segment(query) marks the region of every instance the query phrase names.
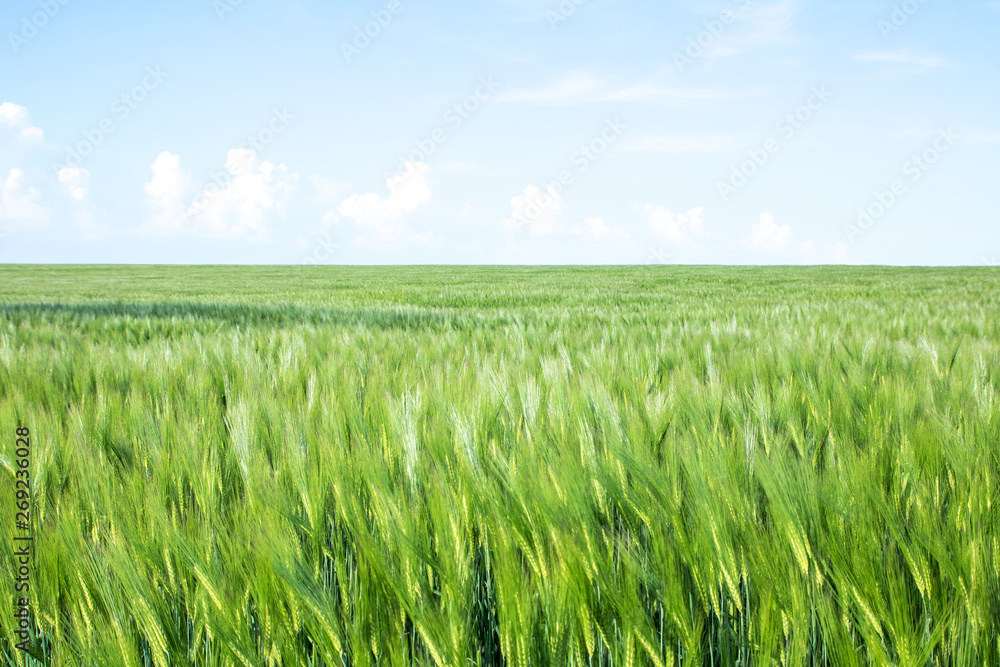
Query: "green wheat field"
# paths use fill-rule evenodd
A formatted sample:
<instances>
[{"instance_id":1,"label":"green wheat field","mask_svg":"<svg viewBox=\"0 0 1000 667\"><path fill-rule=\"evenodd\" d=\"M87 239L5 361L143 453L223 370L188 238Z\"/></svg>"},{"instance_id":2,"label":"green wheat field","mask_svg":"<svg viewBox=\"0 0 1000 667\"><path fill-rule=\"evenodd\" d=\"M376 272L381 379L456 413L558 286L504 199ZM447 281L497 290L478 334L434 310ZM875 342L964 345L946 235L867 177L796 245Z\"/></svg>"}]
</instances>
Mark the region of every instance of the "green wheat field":
<instances>
[{"instance_id":1,"label":"green wheat field","mask_svg":"<svg viewBox=\"0 0 1000 667\"><path fill-rule=\"evenodd\" d=\"M1000 270L978 269L632 267L628 268L58 267L0 265L0 599L0 665L217 666L458 666L1000 665ZM35 554L31 569L31 657L15 648L15 431L31 429L31 496Z\"/></svg>"}]
</instances>

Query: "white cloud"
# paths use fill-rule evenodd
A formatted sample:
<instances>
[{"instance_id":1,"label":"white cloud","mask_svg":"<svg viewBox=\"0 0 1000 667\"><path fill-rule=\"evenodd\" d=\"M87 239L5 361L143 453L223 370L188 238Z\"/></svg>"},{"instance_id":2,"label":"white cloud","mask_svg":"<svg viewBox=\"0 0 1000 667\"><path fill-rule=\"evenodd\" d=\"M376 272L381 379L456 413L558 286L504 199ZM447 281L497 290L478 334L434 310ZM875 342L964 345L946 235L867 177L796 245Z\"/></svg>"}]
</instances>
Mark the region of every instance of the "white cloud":
<instances>
[{"instance_id":1,"label":"white cloud","mask_svg":"<svg viewBox=\"0 0 1000 667\"><path fill-rule=\"evenodd\" d=\"M64 167L58 173L58 180L67 190L72 198L77 201L83 201L89 196L89 185L90 175L88 169Z\"/></svg>"},{"instance_id":2,"label":"white cloud","mask_svg":"<svg viewBox=\"0 0 1000 667\"><path fill-rule=\"evenodd\" d=\"M795 17L801 9L799 0L780 0L770 3L755 3L750 7L746 22L748 28L746 34L735 40L744 51L754 47L786 43L790 41Z\"/></svg>"},{"instance_id":3,"label":"white cloud","mask_svg":"<svg viewBox=\"0 0 1000 667\"><path fill-rule=\"evenodd\" d=\"M298 175L289 172L287 166L259 160L254 152L247 149L233 149L228 152L225 176L220 187L209 184L196 193L190 172L181 168L180 156L165 152L160 154L152 166L153 177L145 187L146 193L156 212L154 218L143 227L144 231L159 235L177 234L221 238L239 238L260 241L269 239L271 221L283 214L284 200L291 191Z\"/></svg>"},{"instance_id":4,"label":"white cloud","mask_svg":"<svg viewBox=\"0 0 1000 667\"><path fill-rule=\"evenodd\" d=\"M430 167L425 163L414 163L406 162L404 174L397 174L387 181L388 197L382 198L377 193L353 194L336 208L339 215L353 220L364 229L375 234L378 239L384 241L392 241L397 239L407 231L402 222L405 216L411 213L431 199L432 193L428 180Z\"/></svg>"},{"instance_id":5,"label":"white cloud","mask_svg":"<svg viewBox=\"0 0 1000 667\"><path fill-rule=\"evenodd\" d=\"M27 185L24 172L20 169L16 168L10 170L0 189L0 220L9 220L30 225L47 222L50 211L39 203L41 195L38 189Z\"/></svg>"},{"instance_id":6,"label":"white cloud","mask_svg":"<svg viewBox=\"0 0 1000 667\"><path fill-rule=\"evenodd\" d=\"M675 246L693 243L696 238L707 236L703 227L704 207L696 207L684 214L674 214L663 206L645 205L644 212L647 217L649 230L659 239L667 241Z\"/></svg>"},{"instance_id":7,"label":"white cloud","mask_svg":"<svg viewBox=\"0 0 1000 667\"><path fill-rule=\"evenodd\" d=\"M145 186L145 191L157 212L156 217L146 226L147 230L164 234L184 232L189 224L185 215L186 205L185 200L193 191L190 173L180 168L180 156L165 152L161 152L152 166L153 178Z\"/></svg>"},{"instance_id":8,"label":"white cloud","mask_svg":"<svg viewBox=\"0 0 1000 667\"><path fill-rule=\"evenodd\" d=\"M851 245L841 242L835 245L833 252L833 261L837 264L848 264L855 265L860 264L860 261L851 254Z\"/></svg>"},{"instance_id":9,"label":"white cloud","mask_svg":"<svg viewBox=\"0 0 1000 667\"><path fill-rule=\"evenodd\" d=\"M573 233L581 236L586 240L599 243L611 243L616 244L627 243L630 239L630 235L623 229L608 226L601 217L592 217L584 220L582 225L573 226Z\"/></svg>"},{"instance_id":10,"label":"white cloud","mask_svg":"<svg viewBox=\"0 0 1000 667\"><path fill-rule=\"evenodd\" d=\"M801 9L799 0L780 0L768 3L754 0L743 9L737 7L731 8L734 20L714 42L704 48L704 53L699 59L705 68L710 68L723 58L734 57L765 47L790 43L794 38L793 28L795 17ZM692 41L697 41L697 34L691 36ZM717 14L710 18L717 19ZM704 24L698 28L699 32Z\"/></svg>"},{"instance_id":11,"label":"white cloud","mask_svg":"<svg viewBox=\"0 0 1000 667\"><path fill-rule=\"evenodd\" d=\"M19 166L4 164L6 176L0 170L0 220L8 220L26 227L45 225L51 220L62 222L76 222L77 228L91 235L97 227L93 222L97 215L85 201L89 194L89 173L84 169L64 168L57 173L58 186L40 176L41 148L38 144L44 141L44 134L41 128L34 126L27 108L10 102L0 103L0 135L3 139L5 147L0 153L5 163L11 161ZM25 142L28 146L11 146L11 138L18 143Z\"/></svg>"},{"instance_id":12,"label":"white cloud","mask_svg":"<svg viewBox=\"0 0 1000 667\"><path fill-rule=\"evenodd\" d=\"M20 128L30 125L30 115L28 111L25 107L8 102L5 102L0 105L0 122L10 126Z\"/></svg>"},{"instance_id":13,"label":"white cloud","mask_svg":"<svg viewBox=\"0 0 1000 667\"><path fill-rule=\"evenodd\" d=\"M44 138L44 134L41 128L32 126L23 129L18 137L22 140L27 141L43 142Z\"/></svg>"},{"instance_id":14,"label":"white cloud","mask_svg":"<svg viewBox=\"0 0 1000 667\"><path fill-rule=\"evenodd\" d=\"M523 194L514 197L510 200L511 210L511 215L502 221L504 228L513 232L519 232L526 228L531 236L543 236L550 235L560 232L561 228L556 219L562 212L563 200L557 188L552 185L545 194L538 186L530 185L525 187Z\"/></svg>"},{"instance_id":15,"label":"white cloud","mask_svg":"<svg viewBox=\"0 0 1000 667\"><path fill-rule=\"evenodd\" d=\"M28 111L25 107L8 102L5 102L0 105L0 125L5 125L16 130L20 130L18 138L27 141L42 141L45 135L41 129L32 125L30 115Z\"/></svg>"},{"instance_id":16,"label":"white cloud","mask_svg":"<svg viewBox=\"0 0 1000 667\"><path fill-rule=\"evenodd\" d=\"M764 252L770 254L782 254L787 250L791 241L792 231L790 226L777 224L773 215L768 213L761 213L759 223L753 225L750 237L744 239L743 243L752 250Z\"/></svg>"},{"instance_id":17,"label":"white cloud","mask_svg":"<svg viewBox=\"0 0 1000 667\"><path fill-rule=\"evenodd\" d=\"M906 65L914 65L927 68L937 68L945 66L946 62L941 56L918 56L912 53L908 50L896 50L898 51L878 52L861 54L854 56L854 60L869 62L892 63Z\"/></svg>"},{"instance_id":18,"label":"white cloud","mask_svg":"<svg viewBox=\"0 0 1000 667\"><path fill-rule=\"evenodd\" d=\"M90 174L88 169L64 167L58 173L58 180L74 203L73 209L64 213L72 219L83 238L94 239L104 235L108 232L107 226L97 221L105 215L104 212L96 208L89 202L90 187Z\"/></svg>"},{"instance_id":19,"label":"white cloud","mask_svg":"<svg viewBox=\"0 0 1000 667\"><path fill-rule=\"evenodd\" d=\"M793 229L788 225L780 225L776 223L773 215L768 213L762 213L757 224L752 225L751 236L743 240L743 245L753 251L775 256L782 256L788 259L804 260L814 256L816 252L814 244L808 240L800 242L796 247L792 246Z\"/></svg>"}]
</instances>

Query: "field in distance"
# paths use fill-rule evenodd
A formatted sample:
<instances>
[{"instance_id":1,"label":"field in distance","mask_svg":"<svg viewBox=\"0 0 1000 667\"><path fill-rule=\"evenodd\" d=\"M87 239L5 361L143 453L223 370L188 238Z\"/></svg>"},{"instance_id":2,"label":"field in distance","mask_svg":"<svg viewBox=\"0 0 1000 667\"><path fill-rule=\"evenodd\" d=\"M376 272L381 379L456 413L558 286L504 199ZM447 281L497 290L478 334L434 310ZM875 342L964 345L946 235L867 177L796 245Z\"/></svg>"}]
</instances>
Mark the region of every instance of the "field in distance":
<instances>
[{"instance_id":1,"label":"field in distance","mask_svg":"<svg viewBox=\"0 0 1000 667\"><path fill-rule=\"evenodd\" d=\"M770 665L997 665L1000 654L1000 269L641 267L573 268L475 267L71 267L2 265L0 269L0 466L3 536L14 535L15 431L27 426L32 439L32 653L47 665L607 666ZM0 665L21 664L16 649L15 557L5 536L0 586Z\"/></svg>"}]
</instances>

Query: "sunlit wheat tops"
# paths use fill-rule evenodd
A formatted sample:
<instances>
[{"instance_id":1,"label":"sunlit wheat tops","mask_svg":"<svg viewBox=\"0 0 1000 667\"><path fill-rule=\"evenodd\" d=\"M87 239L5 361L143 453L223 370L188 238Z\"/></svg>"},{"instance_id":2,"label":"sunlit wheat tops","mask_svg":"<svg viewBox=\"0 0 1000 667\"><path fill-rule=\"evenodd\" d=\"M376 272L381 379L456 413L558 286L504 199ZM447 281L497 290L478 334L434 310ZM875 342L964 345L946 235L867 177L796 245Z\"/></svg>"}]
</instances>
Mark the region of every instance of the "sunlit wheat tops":
<instances>
[{"instance_id":1,"label":"sunlit wheat tops","mask_svg":"<svg viewBox=\"0 0 1000 667\"><path fill-rule=\"evenodd\" d=\"M1000 665L1000 279L988 270L686 269L657 266L628 269L200 269L0 268L0 473L12 489L15 428L31 426L36 546L32 595L34 652L41 664L129 666L479 666ZM13 648L13 613L0 613L0 665L26 664ZM0 590L5 609L14 610L13 558L4 546ZM13 511L0 512L3 536L14 534Z\"/></svg>"}]
</instances>

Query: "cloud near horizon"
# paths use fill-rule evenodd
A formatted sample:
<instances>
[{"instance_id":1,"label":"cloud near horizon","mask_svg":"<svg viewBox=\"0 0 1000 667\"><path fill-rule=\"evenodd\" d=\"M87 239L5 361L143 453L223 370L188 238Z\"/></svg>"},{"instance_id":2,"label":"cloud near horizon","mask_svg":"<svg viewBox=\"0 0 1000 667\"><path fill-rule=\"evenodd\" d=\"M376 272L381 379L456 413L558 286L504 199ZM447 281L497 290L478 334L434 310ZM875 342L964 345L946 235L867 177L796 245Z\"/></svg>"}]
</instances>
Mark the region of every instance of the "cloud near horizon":
<instances>
[{"instance_id":1,"label":"cloud near horizon","mask_svg":"<svg viewBox=\"0 0 1000 667\"><path fill-rule=\"evenodd\" d=\"M646 217L649 230L657 240L669 242L672 246L694 245L698 239L708 236L703 228L704 216L704 207L696 207L683 214L677 214L670 211L665 207L648 204L642 209Z\"/></svg>"},{"instance_id":2,"label":"cloud near horizon","mask_svg":"<svg viewBox=\"0 0 1000 667\"><path fill-rule=\"evenodd\" d=\"M536 237L553 235L561 232L563 228L557 219L561 214L563 209L563 198L556 186L550 186L546 192L534 185L529 185L524 188L523 193L510 199L511 214L501 222L504 229L515 234L525 231L531 236Z\"/></svg>"},{"instance_id":3,"label":"cloud near horizon","mask_svg":"<svg viewBox=\"0 0 1000 667\"><path fill-rule=\"evenodd\" d=\"M153 176L145 186L147 198L154 211L153 218L141 229L144 233L160 236L194 236L265 241L270 239L273 222L283 216L285 201L293 189L298 175L290 172L287 166L259 160L253 150L238 148L229 151L226 162L226 169L213 175L213 181L196 188L190 171L182 168L180 156L166 151L159 154L151 167Z\"/></svg>"},{"instance_id":4,"label":"cloud near horizon","mask_svg":"<svg viewBox=\"0 0 1000 667\"><path fill-rule=\"evenodd\" d=\"M430 166L425 163L405 162L404 173L395 175L387 181L388 196L383 197L376 193L353 194L340 203L333 215L327 214L327 220L334 220L341 217L353 220L363 232L373 234L377 240L388 242L395 241L412 232L403 220L432 198L432 191L429 182Z\"/></svg>"},{"instance_id":5,"label":"cloud near horizon","mask_svg":"<svg viewBox=\"0 0 1000 667\"><path fill-rule=\"evenodd\" d=\"M742 244L752 251L759 252L773 256L784 256L801 259L812 257L815 253L815 248L811 241L803 241L793 248L792 243L793 231L790 225L781 225L777 224L773 215L769 213L762 213L759 218L759 222L752 226L750 236L743 240Z\"/></svg>"}]
</instances>

